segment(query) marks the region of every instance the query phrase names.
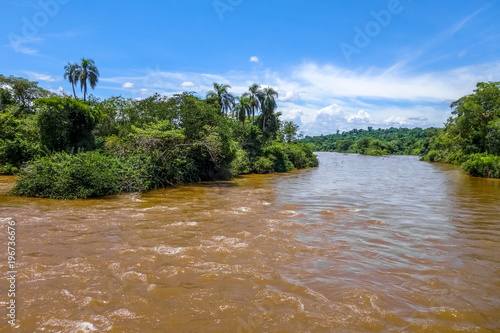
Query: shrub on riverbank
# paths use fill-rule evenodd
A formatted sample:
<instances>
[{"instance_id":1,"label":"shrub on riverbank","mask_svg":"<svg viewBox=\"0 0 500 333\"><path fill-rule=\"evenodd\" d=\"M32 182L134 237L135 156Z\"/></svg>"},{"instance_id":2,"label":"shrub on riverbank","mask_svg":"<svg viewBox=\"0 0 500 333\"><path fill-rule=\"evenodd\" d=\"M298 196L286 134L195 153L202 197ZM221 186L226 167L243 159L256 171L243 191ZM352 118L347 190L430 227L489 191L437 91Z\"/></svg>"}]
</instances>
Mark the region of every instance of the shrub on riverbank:
<instances>
[{"instance_id":1,"label":"shrub on riverbank","mask_svg":"<svg viewBox=\"0 0 500 333\"><path fill-rule=\"evenodd\" d=\"M19 175L19 179L17 183L10 193L15 195L41 197L45 197L57 199L71 199L101 196L119 193L118 178L120 171L119 162L115 159L111 157L103 155L97 152L87 152L73 155L64 152L60 152L38 159L25 168L22 169Z\"/></svg>"},{"instance_id":2,"label":"shrub on riverbank","mask_svg":"<svg viewBox=\"0 0 500 333\"><path fill-rule=\"evenodd\" d=\"M497 156L485 154L473 154L475 155L470 155L467 159L461 166L464 171L473 176L491 178L500 178L500 156Z\"/></svg>"}]
</instances>

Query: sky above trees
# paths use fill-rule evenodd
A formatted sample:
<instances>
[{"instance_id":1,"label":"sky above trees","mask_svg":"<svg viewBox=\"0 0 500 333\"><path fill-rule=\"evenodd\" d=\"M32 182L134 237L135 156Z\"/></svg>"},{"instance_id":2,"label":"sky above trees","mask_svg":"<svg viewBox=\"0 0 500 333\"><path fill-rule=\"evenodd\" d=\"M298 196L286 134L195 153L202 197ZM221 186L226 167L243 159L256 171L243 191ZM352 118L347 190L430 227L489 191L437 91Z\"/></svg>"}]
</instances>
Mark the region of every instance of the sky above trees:
<instances>
[{"instance_id":1,"label":"sky above trees","mask_svg":"<svg viewBox=\"0 0 500 333\"><path fill-rule=\"evenodd\" d=\"M94 59L101 74L99 86L91 93L99 97L118 95L135 98L143 98L157 92L169 95L183 91L195 91L200 96L205 96L215 82L230 84L234 94L243 94L253 82L272 87L280 94L277 102L285 120L294 120L308 135L325 134L356 128L401 126L414 127L441 126L450 114L449 103L472 91L478 81L498 81L500 76L500 2L494 1L372 0L368 1L226 0L158 1L153 2L49 0L0 0L0 46L0 73L25 77L37 81L46 89L72 91L71 85L63 79L64 67L68 62L76 62L83 57Z\"/></svg>"}]
</instances>

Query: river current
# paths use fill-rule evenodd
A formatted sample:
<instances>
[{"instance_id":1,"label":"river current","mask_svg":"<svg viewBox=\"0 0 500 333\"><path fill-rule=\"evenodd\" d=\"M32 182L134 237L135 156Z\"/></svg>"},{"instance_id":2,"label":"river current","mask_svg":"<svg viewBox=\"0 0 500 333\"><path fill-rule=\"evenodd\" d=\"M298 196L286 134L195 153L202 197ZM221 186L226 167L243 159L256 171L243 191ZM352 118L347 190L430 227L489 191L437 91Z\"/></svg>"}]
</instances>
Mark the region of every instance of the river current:
<instances>
[{"instance_id":1,"label":"river current","mask_svg":"<svg viewBox=\"0 0 500 333\"><path fill-rule=\"evenodd\" d=\"M500 181L469 177L453 166L420 162L417 157L401 156L375 157L318 152L320 167L286 174L241 176L231 181L196 184L95 199L64 201L8 196L4 195L15 183L15 177L0 177L0 306L0 332L489 332L500 332ZM17 274L16 293L17 327L7 324L7 224L16 221Z\"/></svg>"}]
</instances>

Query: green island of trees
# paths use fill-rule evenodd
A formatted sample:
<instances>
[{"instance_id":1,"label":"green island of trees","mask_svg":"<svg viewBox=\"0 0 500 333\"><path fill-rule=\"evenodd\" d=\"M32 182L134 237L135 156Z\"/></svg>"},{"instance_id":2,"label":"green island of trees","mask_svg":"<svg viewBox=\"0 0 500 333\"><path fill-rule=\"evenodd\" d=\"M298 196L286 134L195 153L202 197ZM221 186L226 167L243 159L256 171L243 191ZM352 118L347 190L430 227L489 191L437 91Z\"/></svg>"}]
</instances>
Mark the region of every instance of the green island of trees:
<instances>
[{"instance_id":1,"label":"green island of trees","mask_svg":"<svg viewBox=\"0 0 500 333\"><path fill-rule=\"evenodd\" d=\"M400 128L381 129L373 130L370 126L367 130L355 129L348 132L304 138L301 142L314 145L315 151L327 151L378 156L390 154L419 155L422 161L451 163L460 166L464 171L473 176L493 178L500 178L500 82L480 82L472 94L463 97L451 104L452 114L443 128L414 129Z\"/></svg>"},{"instance_id":2,"label":"green island of trees","mask_svg":"<svg viewBox=\"0 0 500 333\"><path fill-rule=\"evenodd\" d=\"M254 84L240 98L229 93L230 86L214 83L214 89L203 99L187 92L168 97L157 94L141 100L113 97L102 100L87 94L87 83L94 89L99 73L90 59L82 66L71 64L65 67L65 76L73 86L73 96L60 96L38 87L37 83L22 78L0 76L0 172L4 174L16 174L20 177L9 194L60 199L87 198L129 192L137 192L179 184L213 180L226 180L238 174L284 172L295 169L319 166L312 145L296 142L297 126L279 119L281 114L276 111L276 91L271 88L262 88ZM81 84L84 100L77 99L74 85ZM84 67L88 73L81 74Z\"/></svg>"}]
</instances>

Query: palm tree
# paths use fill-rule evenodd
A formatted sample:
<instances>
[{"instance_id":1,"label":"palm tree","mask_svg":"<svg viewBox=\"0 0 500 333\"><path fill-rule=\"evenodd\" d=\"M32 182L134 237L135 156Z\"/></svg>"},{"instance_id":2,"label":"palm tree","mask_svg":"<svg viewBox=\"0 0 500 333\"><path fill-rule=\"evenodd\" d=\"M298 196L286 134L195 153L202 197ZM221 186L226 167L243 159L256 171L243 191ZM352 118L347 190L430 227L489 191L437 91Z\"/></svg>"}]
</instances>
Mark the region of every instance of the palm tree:
<instances>
[{"instance_id":1,"label":"palm tree","mask_svg":"<svg viewBox=\"0 0 500 333\"><path fill-rule=\"evenodd\" d=\"M216 97L221 107L221 112L226 115L233 107L235 103L235 97L227 91L232 86L225 84L219 84L214 82L213 85L214 89L208 92L206 97L209 98Z\"/></svg>"},{"instance_id":2,"label":"palm tree","mask_svg":"<svg viewBox=\"0 0 500 333\"><path fill-rule=\"evenodd\" d=\"M69 63L64 67L65 72L64 75L64 79L68 78L66 79L71 83L74 95L75 100L76 98L75 87L78 83L79 79L80 72L79 74L80 69L79 65L75 63L71 63L67 62Z\"/></svg>"},{"instance_id":3,"label":"palm tree","mask_svg":"<svg viewBox=\"0 0 500 333\"><path fill-rule=\"evenodd\" d=\"M252 108L250 98L243 96L239 99L239 103L235 105L234 109L237 116L240 122L245 123L246 117L246 116L250 117Z\"/></svg>"},{"instance_id":4,"label":"palm tree","mask_svg":"<svg viewBox=\"0 0 500 333\"><path fill-rule=\"evenodd\" d=\"M93 59L88 59L82 58L81 63L79 74L79 80L82 88L80 89L84 91L84 101L86 101L87 89L87 81L91 88L94 89L98 82L99 72L95 64Z\"/></svg>"},{"instance_id":5,"label":"palm tree","mask_svg":"<svg viewBox=\"0 0 500 333\"><path fill-rule=\"evenodd\" d=\"M252 123L254 122L255 112L257 110L258 110L260 105L259 98L262 92L260 89L260 85L256 84L253 84L253 85L249 87L249 92L243 94L243 97L248 97L250 100L252 111Z\"/></svg>"},{"instance_id":6,"label":"palm tree","mask_svg":"<svg viewBox=\"0 0 500 333\"><path fill-rule=\"evenodd\" d=\"M271 87L263 89L261 94L259 94L259 98L263 119L263 131L267 130L266 129L266 118L269 118L274 112L277 107L276 99L278 96L278 92Z\"/></svg>"}]
</instances>

